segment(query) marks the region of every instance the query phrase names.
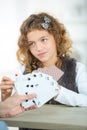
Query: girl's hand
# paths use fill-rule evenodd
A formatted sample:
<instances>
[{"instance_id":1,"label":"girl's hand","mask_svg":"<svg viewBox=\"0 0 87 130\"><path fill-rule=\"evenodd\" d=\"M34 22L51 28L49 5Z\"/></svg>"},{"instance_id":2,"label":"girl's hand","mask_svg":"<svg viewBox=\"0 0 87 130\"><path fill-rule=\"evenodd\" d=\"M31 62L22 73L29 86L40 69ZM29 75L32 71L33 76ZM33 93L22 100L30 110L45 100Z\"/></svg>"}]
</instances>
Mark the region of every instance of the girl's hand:
<instances>
[{"instance_id":1,"label":"girl's hand","mask_svg":"<svg viewBox=\"0 0 87 130\"><path fill-rule=\"evenodd\" d=\"M9 78L5 76L4 76L1 81L0 85L1 93L1 97L2 101L9 97L11 95L13 86L14 85L14 81L13 81Z\"/></svg>"},{"instance_id":2,"label":"girl's hand","mask_svg":"<svg viewBox=\"0 0 87 130\"><path fill-rule=\"evenodd\" d=\"M62 86L58 84L58 87L60 91L62 87ZM59 94L58 94L53 98L56 99L57 98Z\"/></svg>"}]
</instances>

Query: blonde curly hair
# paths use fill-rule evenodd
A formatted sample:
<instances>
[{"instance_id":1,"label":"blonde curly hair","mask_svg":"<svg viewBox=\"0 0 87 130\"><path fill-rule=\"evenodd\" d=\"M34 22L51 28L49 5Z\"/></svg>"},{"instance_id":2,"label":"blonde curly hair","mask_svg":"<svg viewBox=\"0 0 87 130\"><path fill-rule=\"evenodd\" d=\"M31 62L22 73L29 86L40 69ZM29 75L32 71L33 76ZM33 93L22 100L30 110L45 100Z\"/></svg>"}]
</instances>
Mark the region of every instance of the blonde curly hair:
<instances>
[{"instance_id":1,"label":"blonde curly hair","mask_svg":"<svg viewBox=\"0 0 87 130\"><path fill-rule=\"evenodd\" d=\"M33 14L28 17L23 23L21 26L20 31L21 34L18 41L18 48L19 46L17 53L17 58L20 64L24 65L26 66L26 70L27 72L31 72L39 67L43 67L42 63L31 54L29 50L27 38L27 34L33 30L36 29L41 30L45 29L47 31L51 34L52 34L55 40L57 49L57 54L58 60L56 64L57 67L61 68L62 62L62 57L67 57L67 56L69 57L71 53L71 50L70 49L72 45L72 43L71 39L70 39L67 31L66 30L66 29L63 24L58 21L57 19L50 15L46 13L40 13L38 14ZM41 25L44 21L44 17L46 17L50 19L49 25L47 29L43 28L42 27Z\"/></svg>"}]
</instances>

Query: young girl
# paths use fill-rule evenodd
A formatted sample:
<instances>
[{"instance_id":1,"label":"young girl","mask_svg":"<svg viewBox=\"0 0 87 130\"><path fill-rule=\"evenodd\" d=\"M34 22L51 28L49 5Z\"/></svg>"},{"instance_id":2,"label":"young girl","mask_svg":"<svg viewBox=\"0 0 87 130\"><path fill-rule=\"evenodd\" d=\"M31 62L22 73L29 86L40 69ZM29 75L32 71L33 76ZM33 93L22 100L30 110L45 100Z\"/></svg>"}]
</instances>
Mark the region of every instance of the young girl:
<instances>
[{"instance_id":1,"label":"young girl","mask_svg":"<svg viewBox=\"0 0 87 130\"><path fill-rule=\"evenodd\" d=\"M54 99L53 100L62 104L68 105L71 106L87 106L87 74L84 65L78 62L74 59L70 58L70 49L72 45L72 43L63 24L61 24L58 20L46 13L42 13L38 14L34 14L32 15L24 21L20 29L21 33L18 43L19 49L17 53L17 57L19 62L23 65L25 66L24 73L23 71L24 74L32 72L32 71L37 69L40 67L48 67L52 65L55 65L63 71L64 71L64 74L58 82L60 90L60 92L58 96Z\"/></svg>"},{"instance_id":2,"label":"young girl","mask_svg":"<svg viewBox=\"0 0 87 130\"><path fill-rule=\"evenodd\" d=\"M72 46L72 42L69 38L68 34L63 24L58 21L57 19L50 15L46 13L41 13L37 14L33 14L24 21L20 29L21 34L19 38L18 44L19 48L17 52L17 56L19 63L23 65L24 67L23 74L31 73L33 71L39 68L47 67L54 65L56 66L64 72L64 75L58 81L58 86L60 90L59 94L54 98L50 101L47 103L55 104L59 104L57 103L64 104L70 106L87 106L87 74L84 65L76 61L75 59L71 58L70 57L71 52L70 50Z\"/></svg>"},{"instance_id":3,"label":"young girl","mask_svg":"<svg viewBox=\"0 0 87 130\"><path fill-rule=\"evenodd\" d=\"M48 67L52 65L54 65L56 66L63 71L64 71L64 75L62 76L58 82L60 91L59 95L58 95L50 101L48 103L54 104L58 104L59 103L71 106L87 106L87 74L84 65L76 61L75 59L71 58L70 57L71 52L70 50L72 46L72 43L63 24L61 23L56 19L50 15L46 13L41 13L37 14L33 14L24 21L20 29L21 33L18 43L19 49L17 53L17 57L19 62L23 65L25 66L23 74L31 73L34 70L38 69L40 67ZM24 130L24 128L20 128L20 130ZM30 130L28 129L27 129L25 130Z\"/></svg>"}]
</instances>

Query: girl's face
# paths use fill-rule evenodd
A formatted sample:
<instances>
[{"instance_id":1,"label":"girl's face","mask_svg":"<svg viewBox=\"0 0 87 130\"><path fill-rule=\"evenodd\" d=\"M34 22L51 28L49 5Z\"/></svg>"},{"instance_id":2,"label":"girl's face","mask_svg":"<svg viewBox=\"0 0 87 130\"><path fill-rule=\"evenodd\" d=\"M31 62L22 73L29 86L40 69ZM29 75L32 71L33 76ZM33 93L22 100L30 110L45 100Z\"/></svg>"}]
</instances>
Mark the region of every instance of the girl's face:
<instances>
[{"instance_id":1,"label":"girl's face","mask_svg":"<svg viewBox=\"0 0 87 130\"><path fill-rule=\"evenodd\" d=\"M27 37L30 51L34 57L35 57L40 61L42 62L44 66L49 66L55 64L55 63L57 60L57 53L55 40L53 36L45 30L34 30L30 32L27 34Z\"/></svg>"}]
</instances>

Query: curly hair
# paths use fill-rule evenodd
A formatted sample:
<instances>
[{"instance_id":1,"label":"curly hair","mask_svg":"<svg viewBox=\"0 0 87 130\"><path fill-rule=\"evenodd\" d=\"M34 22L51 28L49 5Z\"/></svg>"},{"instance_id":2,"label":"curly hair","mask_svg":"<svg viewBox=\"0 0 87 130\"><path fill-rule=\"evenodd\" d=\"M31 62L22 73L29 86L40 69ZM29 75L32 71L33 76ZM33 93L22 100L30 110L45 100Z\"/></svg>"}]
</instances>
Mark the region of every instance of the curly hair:
<instances>
[{"instance_id":1,"label":"curly hair","mask_svg":"<svg viewBox=\"0 0 87 130\"><path fill-rule=\"evenodd\" d=\"M44 30L48 31L48 33L52 34L55 40L57 49L57 54L58 60L56 64L57 67L61 68L62 62L62 57L67 57L67 56L69 57L71 53L70 49L72 45L72 43L71 39L70 39L67 31L63 24L58 21L59 20L50 15L46 13L40 13L38 14L33 14L28 17L23 23L21 26L20 31L21 34L18 41L18 46L19 48L17 52L17 58L20 64L24 65L26 66L26 70L27 72L31 72L39 67L42 67L42 63L31 54L29 50L27 38L27 34L32 31L36 29L41 30L45 29L44 28L43 29L41 25L44 21L44 17L46 17L50 19L52 21L49 23L49 27L46 29Z\"/></svg>"}]
</instances>

